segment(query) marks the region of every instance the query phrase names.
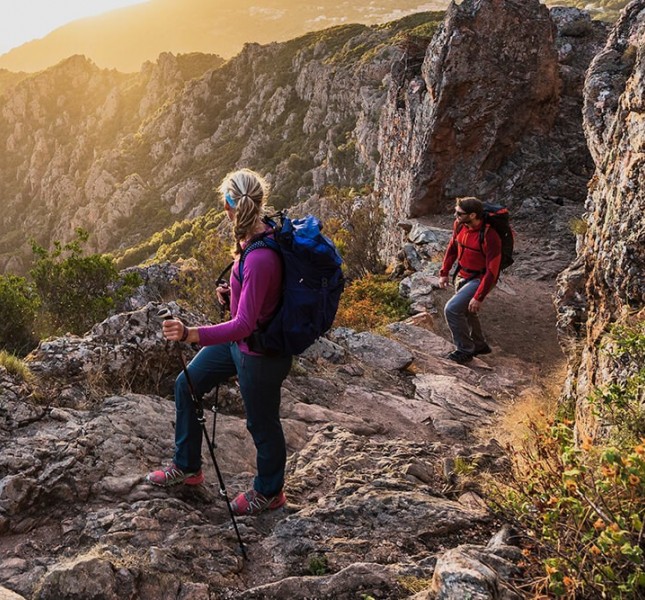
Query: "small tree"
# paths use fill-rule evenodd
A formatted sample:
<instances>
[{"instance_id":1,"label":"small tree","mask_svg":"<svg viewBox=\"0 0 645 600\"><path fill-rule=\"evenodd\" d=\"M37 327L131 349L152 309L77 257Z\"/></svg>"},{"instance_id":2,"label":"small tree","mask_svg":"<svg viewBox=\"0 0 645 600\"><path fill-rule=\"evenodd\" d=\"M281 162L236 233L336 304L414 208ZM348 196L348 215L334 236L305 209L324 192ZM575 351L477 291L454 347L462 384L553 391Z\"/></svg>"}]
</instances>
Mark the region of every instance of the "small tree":
<instances>
[{"instance_id":1,"label":"small tree","mask_svg":"<svg viewBox=\"0 0 645 600\"><path fill-rule=\"evenodd\" d=\"M20 355L28 353L38 343L33 331L37 311L40 303L35 291L25 278L12 275L0 276L0 305L2 309L2 319L0 319L0 346L9 352Z\"/></svg>"},{"instance_id":2,"label":"small tree","mask_svg":"<svg viewBox=\"0 0 645 600\"><path fill-rule=\"evenodd\" d=\"M379 246L381 239L384 216L382 208L374 194L357 192L355 189L330 187L325 190L325 197L330 201L330 211L335 216L326 220L324 233L333 239L345 263L346 273L349 279L359 278L371 274L380 273L385 270L379 255Z\"/></svg>"},{"instance_id":3,"label":"small tree","mask_svg":"<svg viewBox=\"0 0 645 600\"><path fill-rule=\"evenodd\" d=\"M137 274L126 275L122 282L112 257L98 254L83 256L82 246L88 241L89 233L78 227L74 241L64 245L58 241L54 242L54 250L49 252L34 242L31 247L37 259L29 274L32 278L40 295L44 311L55 332L69 331L80 335L94 324L106 318L115 305L129 294L139 282ZM117 281L123 285L117 286Z\"/></svg>"}]
</instances>

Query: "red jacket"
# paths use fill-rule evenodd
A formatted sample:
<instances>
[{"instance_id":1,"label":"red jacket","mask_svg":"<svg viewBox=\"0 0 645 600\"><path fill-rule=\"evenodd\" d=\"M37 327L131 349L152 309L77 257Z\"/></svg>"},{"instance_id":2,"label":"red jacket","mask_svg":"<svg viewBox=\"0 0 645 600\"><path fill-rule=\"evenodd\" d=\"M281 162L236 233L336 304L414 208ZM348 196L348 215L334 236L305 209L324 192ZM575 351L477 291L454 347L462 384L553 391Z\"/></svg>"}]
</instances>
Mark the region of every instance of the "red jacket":
<instances>
[{"instance_id":1,"label":"red jacket","mask_svg":"<svg viewBox=\"0 0 645 600\"><path fill-rule=\"evenodd\" d=\"M493 228L482 223L479 227L472 229L465 226L458 227L458 221L455 221L452 236L447 247L439 276L448 276L455 261L459 264L458 276L468 279L476 276L481 278L480 284L474 296L475 299L481 302L495 285L499 276L501 259L501 239L499 235ZM486 226L483 247L480 243L480 231L483 226Z\"/></svg>"}]
</instances>

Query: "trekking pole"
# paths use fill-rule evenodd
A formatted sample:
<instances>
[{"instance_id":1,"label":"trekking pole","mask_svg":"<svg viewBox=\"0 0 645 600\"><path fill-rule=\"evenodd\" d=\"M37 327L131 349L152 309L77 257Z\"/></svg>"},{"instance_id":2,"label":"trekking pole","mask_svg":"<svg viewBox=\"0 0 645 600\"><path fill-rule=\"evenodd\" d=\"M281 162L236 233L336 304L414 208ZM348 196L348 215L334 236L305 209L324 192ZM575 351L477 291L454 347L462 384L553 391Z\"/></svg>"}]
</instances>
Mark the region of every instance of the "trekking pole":
<instances>
[{"instance_id":1,"label":"trekking pole","mask_svg":"<svg viewBox=\"0 0 645 600\"><path fill-rule=\"evenodd\" d=\"M177 352L193 403L194 403L197 417L202 429L216 473L220 487L219 492L224 499L236 534L243 558L248 561L248 558L244 544L242 540L234 514L230 504L225 484L215 456L215 427L213 427L213 439L209 438L208 432L206 426L206 420L201 401L198 397L193 386L187 367L184 355L178 343L176 344ZM173 318L171 311L167 308L163 308L158 313L158 317L165 321ZM217 388L216 395L220 391Z\"/></svg>"}]
</instances>

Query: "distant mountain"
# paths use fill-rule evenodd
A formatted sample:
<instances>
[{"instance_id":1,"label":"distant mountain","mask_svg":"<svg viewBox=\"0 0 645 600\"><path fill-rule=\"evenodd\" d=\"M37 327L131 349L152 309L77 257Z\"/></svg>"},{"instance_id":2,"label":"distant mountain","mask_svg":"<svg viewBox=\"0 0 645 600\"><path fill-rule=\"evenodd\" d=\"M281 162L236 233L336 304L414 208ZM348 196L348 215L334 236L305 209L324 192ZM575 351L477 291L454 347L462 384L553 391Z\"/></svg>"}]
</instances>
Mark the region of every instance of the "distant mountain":
<instances>
[{"instance_id":1,"label":"distant mountain","mask_svg":"<svg viewBox=\"0 0 645 600\"><path fill-rule=\"evenodd\" d=\"M608 21L615 21L619 15L621 11L631 0L566 0L562 2L555 0L550 0L545 3L549 6L564 5L586 10L591 14L593 18Z\"/></svg>"},{"instance_id":2,"label":"distant mountain","mask_svg":"<svg viewBox=\"0 0 645 600\"><path fill-rule=\"evenodd\" d=\"M144 61L153 61L163 52L180 53L199 52L216 54L228 59L238 53L247 42L265 43L288 40L308 32L348 23L374 24L387 22L415 12L445 9L448 0L372 0L368 2L349 0L239 0L235 1L213 0L152 0L143 4L117 10L96 17L79 20L59 28L42 39L32 41L0 56L0 67L14 71L34 72L51 66L72 55L85 55L100 67L113 68L126 72L138 71Z\"/></svg>"},{"instance_id":3,"label":"distant mountain","mask_svg":"<svg viewBox=\"0 0 645 600\"><path fill-rule=\"evenodd\" d=\"M113 68L126 72L138 71L144 61L154 61L163 52L180 53L201 52L229 58L237 54L247 42L265 43L288 40L308 32L321 30L333 26L352 23L369 24L384 23L415 12L445 10L450 0L372 0L368 2L355 0L240 0L228 2L221 0L152 0L144 4L112 11L101 16L79 20L59 28L42 39L32 41L0 56L0 69L34 72L51 66L72 55L85 55L100 67ZM547 0L548 5L566 5L589 9L596 18L615 19L619 11L627 4L627 0Z\"/></svg>"},{"instance_id":4,"label":"distant mountain","mask_svg":"<svg viewBox=\"0 0 645 600\"><path fill-rule=\"evenodd\" d=\"M0 69L0 96L8 89L13 87L22 80L29 76L29 73L19 72L20 73L15 73L4 69Z\"/></svg>"}]
</instances>

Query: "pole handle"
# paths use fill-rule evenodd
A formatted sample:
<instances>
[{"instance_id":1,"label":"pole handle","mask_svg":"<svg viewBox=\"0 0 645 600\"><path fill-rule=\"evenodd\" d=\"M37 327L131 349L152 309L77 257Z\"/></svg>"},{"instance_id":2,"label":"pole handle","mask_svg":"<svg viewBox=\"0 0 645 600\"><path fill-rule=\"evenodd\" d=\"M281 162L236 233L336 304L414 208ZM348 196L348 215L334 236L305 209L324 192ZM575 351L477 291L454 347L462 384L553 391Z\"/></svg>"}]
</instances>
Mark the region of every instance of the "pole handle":
<instances>
[{"instance_id":1,"label":"pole handle","mask_svg":"<svg viewBox=\"0 0 645 600\"><path fill-rule=\"evenodd\" d=\"M174 318L169 308L165 307L158 311L157 316L163 320L169 320Z\"/></svg>"}]
</instances>

